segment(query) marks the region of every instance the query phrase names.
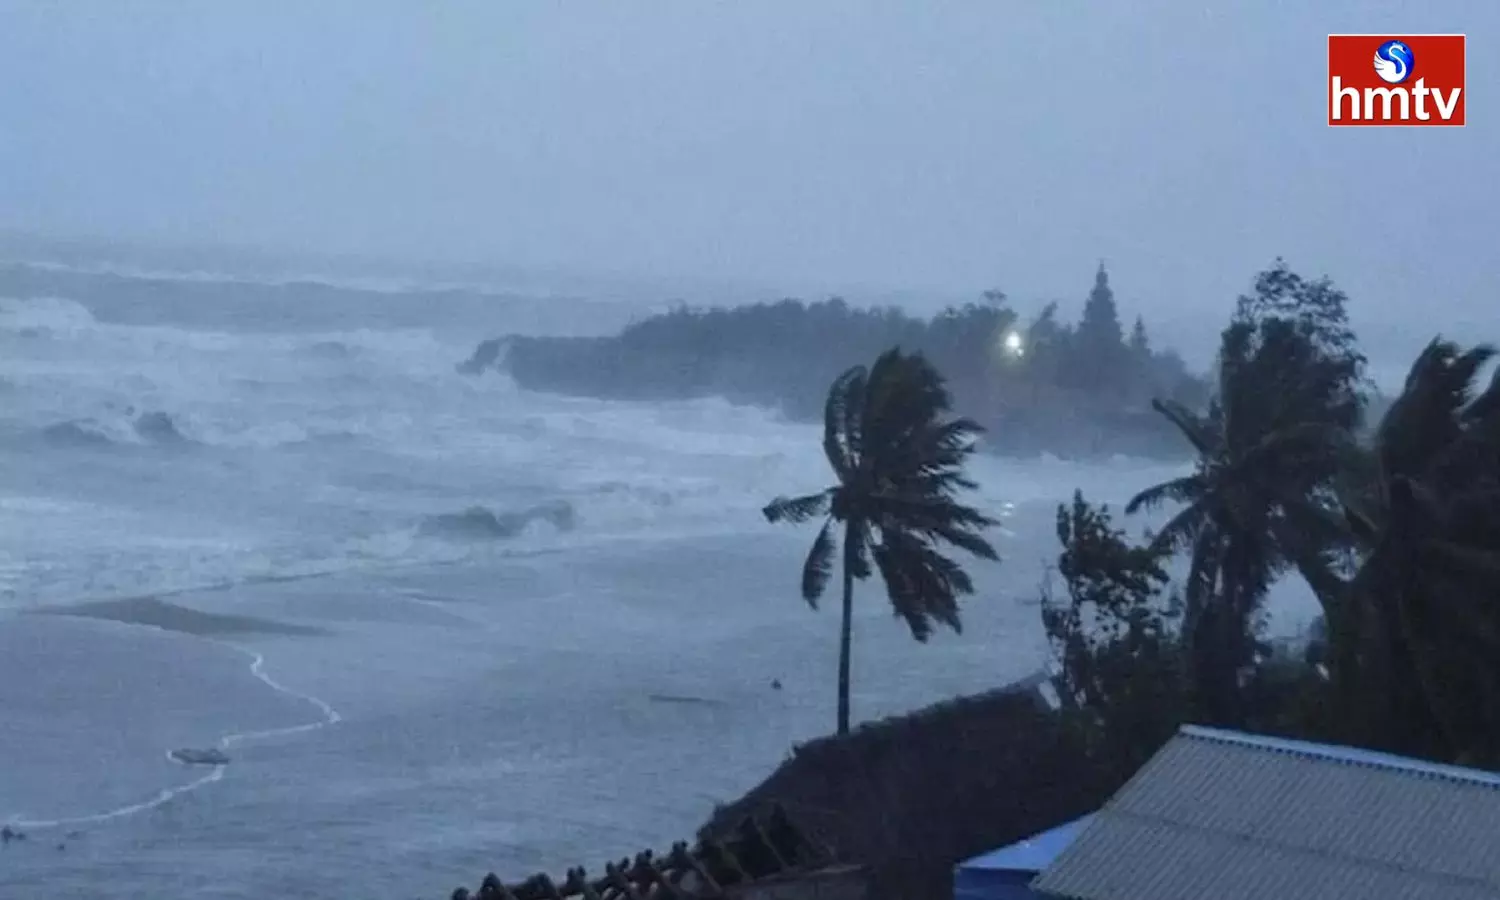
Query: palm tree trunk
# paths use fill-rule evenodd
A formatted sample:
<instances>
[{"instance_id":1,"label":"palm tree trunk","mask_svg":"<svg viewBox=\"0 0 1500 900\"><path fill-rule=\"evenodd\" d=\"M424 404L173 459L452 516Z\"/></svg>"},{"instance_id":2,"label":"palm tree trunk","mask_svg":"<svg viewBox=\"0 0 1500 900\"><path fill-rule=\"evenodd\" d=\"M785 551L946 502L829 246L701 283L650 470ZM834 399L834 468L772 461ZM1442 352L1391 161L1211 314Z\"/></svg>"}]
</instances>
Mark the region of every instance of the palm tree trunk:
<instances>
[{"instance_id":1,"label":"palm tree trunk","mask_svg":"<svg viewBox=\"0 0 1500 900\"><path fill-rule=\"evenodd\" d=\"M852 619L852 602L854 579L854 574L849 562L846 536L846 552L843 567L843 590L839 656L837 710L837 734L841 736L850 733L850 686Z\"/></svg>"}]
</instances>

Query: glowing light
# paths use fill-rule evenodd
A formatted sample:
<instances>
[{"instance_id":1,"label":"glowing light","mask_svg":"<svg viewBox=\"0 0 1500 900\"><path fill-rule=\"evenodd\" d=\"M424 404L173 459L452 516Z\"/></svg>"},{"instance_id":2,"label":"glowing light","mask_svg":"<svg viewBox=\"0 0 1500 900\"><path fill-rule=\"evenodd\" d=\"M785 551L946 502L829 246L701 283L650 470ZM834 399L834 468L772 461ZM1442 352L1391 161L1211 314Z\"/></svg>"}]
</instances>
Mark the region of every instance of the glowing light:
<instances>
[{"instance_id":1,"label":"glowing light","mask_svg":"<svg viewBox=\"0 0 1500 900\"><path fill-rule=\"evenodd\" d=\"M1006 334L1003 340L1004 349L1010 354L1014 356L1020 356L1024 355L1024 342L1020 333L1012 331Z\"/></svg>"}]
</instances>

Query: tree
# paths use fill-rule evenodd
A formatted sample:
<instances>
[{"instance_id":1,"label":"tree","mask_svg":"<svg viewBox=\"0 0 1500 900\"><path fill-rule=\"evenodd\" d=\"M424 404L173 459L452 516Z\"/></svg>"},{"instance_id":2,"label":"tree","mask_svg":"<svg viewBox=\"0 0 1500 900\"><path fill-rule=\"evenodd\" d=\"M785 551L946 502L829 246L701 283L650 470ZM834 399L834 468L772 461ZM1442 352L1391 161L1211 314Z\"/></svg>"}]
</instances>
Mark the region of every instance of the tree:
<instances>
[{"instance_id":1,"label":"tree","mask_svg":"<svg viewBox=\"0 0 1500 900\"><path fill-rule=\"evenodd\" d=\"M1495 352L1483 346L1466 350L1438 338L1428 345L1412 366L1403 390L1377 426L1365 483L1346 493L1343 507L1364 555L1342 620L1330 630L1333 670L1343 710L1352 715L1353 740L1395 752L1486 766L1500 765L1500 607L1493 602L1500 593L1500 375L1480 391L1477 376Z\"/></svg>"},{"instance_id":2,"label":"tree","mask_svg":"<svg viewBox=\"0 0 1500 900\"><path fill-rule=\"evenodd\" d=\"M1176 628L1179 612L1171 598L1162 597L1168 580L1164 565L1167 555L1161 547L1134 545L1114 526L1107 506L1093 507L1076 491L1071 505L1057 507L1057 536L1062 547L1057 564L1068 594L1066 602L1043 602L1043 624L1061 667L1058 683L1064 706L1083 727L1090 746L1124 778L1136 770L1175 730L1183 718L1180 644Z\"/></svg>"},{"instance_id":3,"label":"tree","mask_svg":"<svg viewBox=\"0 0 1500 900\"><path fill-rule=\"evenodd\" d=\"M988 561L999 557L981 533L997 521L958 501L959 492L975 489L964 468L982 429L970 419L948 417L951 402L943 377L921 354L892 349L880 355L871 367L856 366L841 374L830 387L825 405L823 449L837 480L831 488L799 498L778 497L762 510L768 522L802 522L818 517L826 518L803 565L802 597L815 608L833 571L837 527L842 526L843 597L838 670L838 734L848 731L853 582L872 576L871 560L883 579L894 613L905 621L915 639L925 643L937 623L961 630L959 598L974 591L968 572L939 550L945 543Z\"/></svg>"},{"instance_id":4,"label":"tree","mask_svg":"<svg viewBox=\"0 0 1500 900\"><path fill-rule=\"evenodd\" d=\"M1128 341L1128 348L1131 358L1135 364L1143 370L1150 364L1153 356L1144 321L1141 316L1137 314Z\"/></svg>"},{"instance_id":5,"label":"tree","mask_svg":"<svg viewBox=\"0 0 1500 900\"><path fill-rule=\"evenodd\" d=\"M1080 381L1080 387L1091 390L1099 390L1115 385L1124 368L1125 353L1122 330L1105 266L1102 261L1096 273L1095 284L1088 297L1077 329L1073 349L1075 372Z\"/></svg>"},{"instance_id":6,"label":"tree","mask_svg":"<svg viewBox=\"0 0 1500 900\"><path fill-rule=\"evenodd\" d=\"M1203 416L1166 400L1152 404L1178 428L1198 453L1196 472L1140 492L1127 506L1127 513L1172 500L1185 506L1159 530L1158 545L1190 552L1183 626L1195 715L1216 724L1241 725L1244 706L1241 687L1260 654L1258 627L1260 607L1271 582L1290 567L1299 570L1323 603L1330 625L1337 620L1344 587L1335 569L1346 538L1333 515L1332 487L1347 461L1361 405L1355 386L1363 366L1342 319L1342 296L1323 281L1313 290L1279 264L1258 277L1255 296L1241 299L1236 315L1221 337L1216 396ZM1298 304L1297 296L1312 297L1307 307Z\"/></svg>"}]
</instances>

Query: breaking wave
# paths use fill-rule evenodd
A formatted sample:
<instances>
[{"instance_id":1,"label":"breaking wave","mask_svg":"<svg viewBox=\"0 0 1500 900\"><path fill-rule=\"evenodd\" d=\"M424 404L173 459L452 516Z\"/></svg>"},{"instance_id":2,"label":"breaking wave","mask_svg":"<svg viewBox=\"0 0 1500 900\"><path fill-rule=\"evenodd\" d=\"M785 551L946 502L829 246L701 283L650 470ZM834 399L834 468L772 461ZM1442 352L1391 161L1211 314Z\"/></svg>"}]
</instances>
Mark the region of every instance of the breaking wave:
<instances>
[{"instance_id":1,"label":"breaking wave","mask_svg":"<svg viewBox=\"0 0 1500 900\"><path fill-rule=\"evenodd\" d=\"M418 534L425 537L436 537L455 540L490 540L514 538L527 532L534 523L545 523L558 532L572 531L577 525L577 514L573 505L566 501L553 501L514 511L495 512L483 506L472 506L460 512L440 514L424 518L418 529Z\"/></svg>"},{"instance_id":2,"label":"breaking wave","mask_svg":"<svg viewBox=\"0 0 1500 900\"><path fill-rule=\"evenodd\" d=\"M127 416L122 423L94 417L85 417L54 423L41 429L40 435L44 443L58 448L95 448L133 444L169 447L181 447L198 442L185 435L171 415L161 411L147 411L133 417Z\"/></svg>"}]
</instances>

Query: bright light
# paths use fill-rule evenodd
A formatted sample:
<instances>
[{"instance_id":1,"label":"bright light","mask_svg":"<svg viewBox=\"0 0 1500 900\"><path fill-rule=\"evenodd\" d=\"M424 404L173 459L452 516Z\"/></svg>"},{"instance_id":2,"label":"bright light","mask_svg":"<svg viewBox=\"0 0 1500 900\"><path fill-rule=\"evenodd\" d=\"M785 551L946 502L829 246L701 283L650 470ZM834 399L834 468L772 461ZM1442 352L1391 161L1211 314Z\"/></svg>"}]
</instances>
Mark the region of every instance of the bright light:
<instances>
[{"instance_id":1,"label":"bright light","mask_svg":"<svg viewBox=\"0 0 1500 900\"><path fill-rule=\"evenodd\" d=\"M1020 333L1013 331L1006 334L1003 342L1005 350L1010 354L1018 357L1024 355L1024 344L1023 339Z\"/></svg>"}]
</instances>

